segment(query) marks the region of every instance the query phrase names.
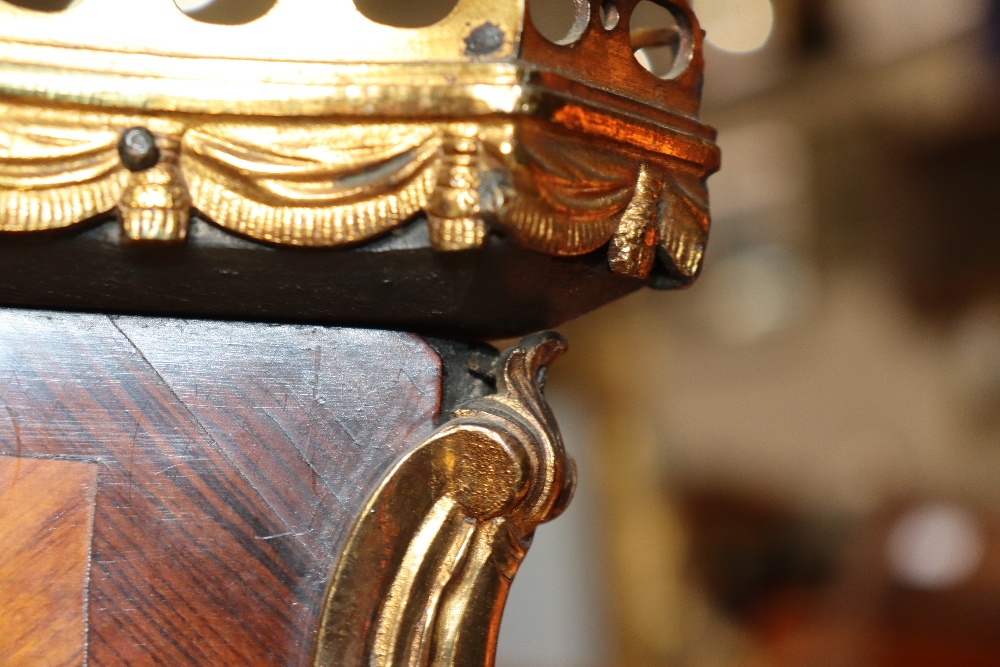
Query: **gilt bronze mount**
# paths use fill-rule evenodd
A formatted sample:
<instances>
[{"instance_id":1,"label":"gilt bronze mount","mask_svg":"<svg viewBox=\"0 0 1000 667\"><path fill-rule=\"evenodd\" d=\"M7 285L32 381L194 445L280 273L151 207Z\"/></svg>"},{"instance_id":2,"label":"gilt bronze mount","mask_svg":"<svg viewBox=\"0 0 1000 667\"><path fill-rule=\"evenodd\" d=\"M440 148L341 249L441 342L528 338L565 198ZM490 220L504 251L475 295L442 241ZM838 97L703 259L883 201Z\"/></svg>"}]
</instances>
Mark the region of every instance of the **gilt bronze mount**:
<instances>
[{"instance_id":1,"label":"gilt bronze mount","mask_svg":"<svg viewBox=\"0 0 1000 667\"><path fill-rule=\"evenodd\" d=\"M565 350L565 340L550 332L526 338L497 359L495 374L497 393L462 404L434 435L400 460L382 481L355 523L335 569L320 627L315 667L342 665L455 667L493 664L500 620L508 589L540 523L554 519L569 505L575 484L575 468L564 448L556 423L541 393L546 366Z\"/></svg>"},{"instance_id":2,"label":"gilt bronze mount","mask_svg":"<svg viewBox=\"0 0 1000 667\"><path fill-rule=\"evenodd\" d=\"M348 0L323 3L281 0L264 16L243 26L204 25L183 14L168 0L84 0L53 14L0 5L0 247L18 245L17 256L45 262L47 247L60 257L78 243L84 282L99 281L101 268L122 283L83 292L67 283L47 297L10 288L0 291L0 300L36 306L98 306L128 311L183 314L170 285L127 245L194 244L195 252L162 252L189 270L216 301L230 302L237 287L251 313L284 319L438 328L434 313L411 312L400 302L396 318L378 308L378 282L431 278L433 290L470 282L469 260L437 260L433 254L480 249L482 256L508 252L554 291L533 300L564 296L571 306L549 308L502 334L552 326L647 283L674 288L690 283L700 268L709 225L705 179L720 163L713 131L696 120L703 67L702 33L687 1L662 0L677 19L677 66L671 78L661 80L637 63L628 26L634 0L618 2L619 22L608 30L587 2L588 27L573 44L553 44L536 31L522 2L461 1L448 17L428 28L404 29L373 23ZM346 281L334 266L350 253L355 283L364 275L363 287L286 307L270 292L286 282ZM276 273L268 285L247 276L283 261L265 250L276 246L331 250L296 256L302 275ZM476 332L476 315L462 312L444 327ZM232 292L203 277L215 270L231 276ZM496 285L485 271L475 280L485 298ZM580 279L602 286L579 297ZM45 242L12 239L48 231ZM115 218L119 231L94 230ZM143 297L156 284L166 298ZM186 308L211 310L192 296ZM235 249L225 252L199 252L214 245ZM87 255L97 254L100 266L88 266Z\"/></svg>"}]
</instances>

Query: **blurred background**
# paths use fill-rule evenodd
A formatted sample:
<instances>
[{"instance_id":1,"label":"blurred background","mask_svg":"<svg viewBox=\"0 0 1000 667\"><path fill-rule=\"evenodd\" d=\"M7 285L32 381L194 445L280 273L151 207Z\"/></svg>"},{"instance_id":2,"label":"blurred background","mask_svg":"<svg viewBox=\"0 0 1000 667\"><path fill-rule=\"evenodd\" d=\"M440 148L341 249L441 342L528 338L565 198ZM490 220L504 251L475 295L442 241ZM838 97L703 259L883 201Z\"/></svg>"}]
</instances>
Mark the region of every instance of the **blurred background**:
<instances>
[{"instance_id":1,"label":"blurred background","mask_svg":"<svg viewBox=\"0 0 1000 667\"><path fill-rule=\"evenodd\" d=\"M581 493L565 517L541 530L512 591L499 649L501 667L804 666L995 667L1000 664L1000 197L1000 3L995 0L693 0L708 37L703 119L718 128L724 169L710 180L714 226L703 277L686 293L639 293L563 328L572 350L551 372L549 393L581 472ZM560 2L536 2L538 15Z\"/></svg>"}]
</instances>

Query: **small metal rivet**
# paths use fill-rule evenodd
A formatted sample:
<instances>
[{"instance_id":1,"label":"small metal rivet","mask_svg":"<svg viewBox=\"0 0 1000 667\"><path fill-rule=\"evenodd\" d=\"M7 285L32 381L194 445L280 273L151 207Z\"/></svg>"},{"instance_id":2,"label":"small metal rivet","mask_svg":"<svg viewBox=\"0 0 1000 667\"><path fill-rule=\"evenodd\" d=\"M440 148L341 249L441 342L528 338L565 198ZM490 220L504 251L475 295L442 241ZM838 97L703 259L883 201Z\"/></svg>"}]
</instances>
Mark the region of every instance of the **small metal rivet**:
<instances>
[{"instance_id":1,"label":"small metal rivet","mask_svg":"<svg viewBox=\"0 0 1000 667\"><path fill-rule=\"evenodd\" d=\"M141 127L135 127L125 130L122 134L118 146L119 153L122 164L131 171L143 171L156 165L160 159L160 153L155 137L148 129Z\"/></svg>"},{"instance_id":2,"label":"small metal rivet","mask_svg":"<svg viewBox=\"0 0 1000 667\"><path fill-rule=\"evenodd\" d=\"M466 55L473 56L483 56L491 54L503 47L505 40L503 30L497 25L491 22L487 22L473 30L464 41L466 45Z\"/></svg>"}]
</instances>

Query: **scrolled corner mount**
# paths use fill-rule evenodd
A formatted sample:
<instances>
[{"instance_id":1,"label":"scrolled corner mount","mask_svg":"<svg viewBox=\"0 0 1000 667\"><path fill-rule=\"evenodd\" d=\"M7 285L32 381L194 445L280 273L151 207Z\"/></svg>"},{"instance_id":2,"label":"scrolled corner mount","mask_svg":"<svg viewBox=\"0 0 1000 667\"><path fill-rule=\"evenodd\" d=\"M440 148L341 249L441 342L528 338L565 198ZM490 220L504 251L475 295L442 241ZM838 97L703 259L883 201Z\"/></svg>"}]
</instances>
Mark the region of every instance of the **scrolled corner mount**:
<instances>
[{"instance_id":1,"label":"scrolled corner mount","mask_svg":"<svg viewBox=\"0 0 1000 667\"><path fill-rule=\"evenodd\" d=\"M568 506L575 483L575 466L565 451L556 423L542 395L545 368L567 348L561 336L550 332L527 337L498 360L497 394L467 402L423 444L400 460L381 482L352 527L333 574L322 614L314 667L430 665L434 667L492 667L501 616L510 584L540 523L553 519Z\"/></svg>"}]
</instances>

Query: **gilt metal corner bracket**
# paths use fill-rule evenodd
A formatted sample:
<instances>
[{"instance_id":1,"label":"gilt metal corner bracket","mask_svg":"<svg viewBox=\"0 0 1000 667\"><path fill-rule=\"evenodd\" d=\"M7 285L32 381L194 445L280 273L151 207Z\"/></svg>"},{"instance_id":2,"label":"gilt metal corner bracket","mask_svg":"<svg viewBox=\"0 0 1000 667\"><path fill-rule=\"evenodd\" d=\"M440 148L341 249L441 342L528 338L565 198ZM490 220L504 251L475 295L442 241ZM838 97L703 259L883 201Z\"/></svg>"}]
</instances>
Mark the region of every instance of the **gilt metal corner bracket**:
<instances>
[{"instance_id":1,"label":"gilt metal corner bracket","mask_svg":"<svg viewBox=\"0 0 1000 667\"><path fill-rule=\"evenodd\" d=\"M565 451L557 426L542 394L547 365L567 349L563 337L551 332L530 336L503 354L497 363L497 394L465 403L430 438L396 464L369 499L350 532L335 569L326 598L319 631L314 667L417 667L492 667L501 617L509 587L531 541L536 526L559 515L570 502L575 483L575 466Z\"/></svg>"}]
</instances>

